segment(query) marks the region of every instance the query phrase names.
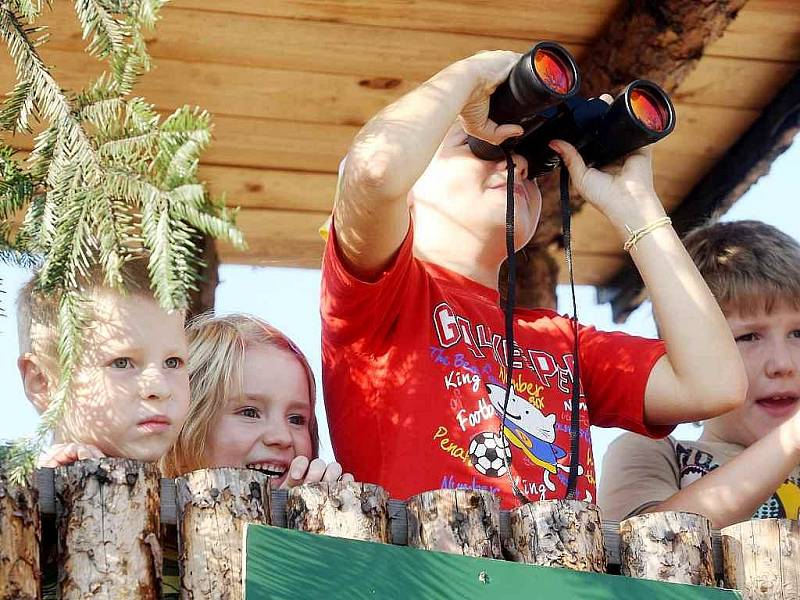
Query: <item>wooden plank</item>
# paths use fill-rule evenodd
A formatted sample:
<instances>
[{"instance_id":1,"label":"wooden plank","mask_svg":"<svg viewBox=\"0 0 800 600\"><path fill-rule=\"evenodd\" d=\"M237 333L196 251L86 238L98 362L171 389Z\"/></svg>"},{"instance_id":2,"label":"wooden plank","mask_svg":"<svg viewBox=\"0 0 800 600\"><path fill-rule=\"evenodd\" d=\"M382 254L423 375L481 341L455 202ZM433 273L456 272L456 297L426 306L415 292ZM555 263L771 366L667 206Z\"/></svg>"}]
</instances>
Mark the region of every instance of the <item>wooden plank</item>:
<instances>
[{"instance_id":1,"label":"wooden plank","mask_svg":"<svg viewBox=\"0 0 800 600\"><path fill-rule=\"evenodd\" d=\"M515 38L530 41L545 39L558 39L567 42L587 42L597 37L620 4L620 0L541 0L533 4L525 0L510 0L500 5L479 0L427 0L414 2L391 0L342 0L335 2L324 0L259 0L230 0L224 4L198 0L173 0L172 6L215 12L256 15L315 21L357 24L385 28L464 33L473 35Z\"/></svg>"},{"instance_id":2,"label":"wooden plank","mask_svg":"<svg viewBox=\"0 0 800 600\"><path fill-rule=\"evenodd\" d=\"M334 124L359 125L397 98L417 86L419 82L412 81L392 82L370 80L350 75L338 75L204 63L192 63L160 58L155 69L143 76L135 92L163 109L172 109L184 104L198 105L216 114ZM46 55L49 62L57 66L56 77L62 86L76 91L89 83L92 76L102 72L99 64L89 61L81 53L50 50ZM10 82L12 65L6 63L0 67L0 82Z\"/></svg>"},{"instance_id":3,"label":"wooden plank","mask_svg":"<svg viewBox=\"0 0 800 600\"><path fill-rule=\"evenodd\" d=\"M275 210L244 209L240 212L237 223L243 231L248 247L245 251L239 251L226 244L217 245L222 262L263 266L288 266L312 268L319 268L324 244L318 230L328 217L328 212L302 212Z\"/></svg>"},{"instance_id":4,"label":"wooden plank","mask_svg":"<svg viewBox=\"0 0 800 600\"><path fill-rule=\"evenodd\" d=\"M707 55L773 60L800 61L800 11L796 0L749 0L726 30L722 37L710 46L706 51Z\"/></svg>"},{"instance_id":5,"label":"wooden plank","mask_svg":"<svg viewBox=\"0 0 800 600\"><path fill-rule=\"evenodd\" d=\"M383 78L389 80L424 80L452 62L481 50L500 48L525 52L532 44L528 40L431 31L385 28L329 22L312 21L228 13L213 15L203 10L176 8L168 4L155 31L148 36L148 50L155 59L175 59L180 61L335 74L356 75L362 78ZM46 48L60 51L83 52L85 46L72 7L58 4L52 13L46 13L43 22L49 25L51 34ZM579 58L584 46L580 44L567 44L568 48ZM209 27L209 18L224 20L224 27Z\"/></svg>"},{"instance_id":6,"label":"wooden plank","mask_svg":"<svg viewBox=\"0 0 800 600\"><path fill-rule=\"evenodd\" d=\"M203 162L209 164L305 171L337 173L339 162L344 158L358 127L341 125L299 123L264 119L253 119L215 115L214 120L214 132L212 144L203 155Z\"/></svg>"},{"instance_id":7,"label":"wooden plank","mask_svg":"<svg viewBox=\"0 0 800 600\"><path fill-rule=\"evenodd\" d=\"M332 208L337 178L336 174L307 172L240 168L236 167L207 165L200 168L200 178L209 182L209 191L215 195L225 195L227 205L245 208L262 208L304 211L329 212Z\"/></svg>"},{"instance_id":8,"label":"wooden plank","mask_svg":"<svg viewBox=\"0 0 800 600\"><path fill-rule=\"evenodd\" d=\"M681 103L701 104L706 106L744 108L760 110L771 101L776 94L797 71L800 63L792 62L758 61L724 57L705 56L672 95L673 101Z\"/></svg>"}]
</instances>

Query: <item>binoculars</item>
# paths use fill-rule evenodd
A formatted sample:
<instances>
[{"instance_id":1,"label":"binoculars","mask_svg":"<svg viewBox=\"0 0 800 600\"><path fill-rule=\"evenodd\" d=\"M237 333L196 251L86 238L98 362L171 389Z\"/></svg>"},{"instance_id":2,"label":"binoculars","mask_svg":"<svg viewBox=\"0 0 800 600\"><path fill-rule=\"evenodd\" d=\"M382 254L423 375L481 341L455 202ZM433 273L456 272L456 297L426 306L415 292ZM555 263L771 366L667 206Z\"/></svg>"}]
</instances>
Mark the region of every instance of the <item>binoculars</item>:
<instances>
[{"instance_id":1,"label":"binoculars","mask_svg":"<svg viewBox=\"0 0 800 600\"><path fill-rule=\"evenodd\" d=\"M636 80L630 83L610 105L599 98L585 99L577 95L580 85L580 75L574 58L561 45L551 42L539 42L520 59L504 82L499 85L490 97L489 118L499 124L520 124L525 131L522 135L504 141L501 147L473 137L469 137L469 147L477 157L486 160L500 160L504 158L503 147L527 158L529 178L539 177L559 165L559 157L547 144L554 139L564 140L575 146L588 166L600 167L616 160L632 151L665 137L673 130L675 123L674 108L667 94L656 84L646 80Z\"/></svg>"}]
</instances>

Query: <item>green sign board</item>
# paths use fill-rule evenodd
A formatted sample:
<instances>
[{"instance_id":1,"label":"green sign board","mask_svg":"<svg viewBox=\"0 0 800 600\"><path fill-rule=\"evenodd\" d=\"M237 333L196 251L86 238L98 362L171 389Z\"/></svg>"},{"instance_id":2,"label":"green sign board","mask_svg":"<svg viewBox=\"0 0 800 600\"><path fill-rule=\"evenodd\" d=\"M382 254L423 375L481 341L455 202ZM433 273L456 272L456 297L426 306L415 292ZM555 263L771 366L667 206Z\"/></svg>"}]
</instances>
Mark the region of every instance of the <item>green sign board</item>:
<instances>
[{"instance_id":1,"label":"green sign board","mask_svg":"<svg viewBox=\"0 0 800 600\"><path fill-rule=\"evenodd\" d=\"M620 576L585 573L562 569L540 567L498 560L481 559L390 545L348 540L259 525L248 525L245 532L244 591L246 600L267 599L335 598L352 599L432 598L446 600L462 600L466 598L500 600L507 599L588 600L742 600L738 592L712 588L638 580Z\"/></svg>"}]
</instances>

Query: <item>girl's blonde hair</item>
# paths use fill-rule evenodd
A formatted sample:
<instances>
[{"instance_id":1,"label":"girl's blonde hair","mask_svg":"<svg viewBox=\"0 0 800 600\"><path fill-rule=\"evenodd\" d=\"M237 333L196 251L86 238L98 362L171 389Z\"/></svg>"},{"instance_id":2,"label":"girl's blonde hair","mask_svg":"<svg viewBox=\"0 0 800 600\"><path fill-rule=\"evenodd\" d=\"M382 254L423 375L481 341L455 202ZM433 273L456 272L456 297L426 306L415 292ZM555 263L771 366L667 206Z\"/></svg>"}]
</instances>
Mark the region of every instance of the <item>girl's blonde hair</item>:
<instances>
[{"instance_id":1,"label":"girl's blonde hair","mask_svg":"<svg viewBox=\"0 0 800 600\"><path fill-rule=\"evenodd\" d=\"M319 449L318 423L315 414L316 383L313 373L306 357L286 335L262 319L247 314L232 314L220 317L207 312L193 319L187 328L188 350L188 368L190 381L191 399L189 411L175 444L163 461L162 468L169 477L204 467L202 460L205 453L209 427L216 414L223 409L228 399L241 393L246 348L254 346L266 346L288 351L295 356L305 371L309 392L310 414L308 426L312 444L312 458L317 458Z\"/></svg>"}]
</instances>

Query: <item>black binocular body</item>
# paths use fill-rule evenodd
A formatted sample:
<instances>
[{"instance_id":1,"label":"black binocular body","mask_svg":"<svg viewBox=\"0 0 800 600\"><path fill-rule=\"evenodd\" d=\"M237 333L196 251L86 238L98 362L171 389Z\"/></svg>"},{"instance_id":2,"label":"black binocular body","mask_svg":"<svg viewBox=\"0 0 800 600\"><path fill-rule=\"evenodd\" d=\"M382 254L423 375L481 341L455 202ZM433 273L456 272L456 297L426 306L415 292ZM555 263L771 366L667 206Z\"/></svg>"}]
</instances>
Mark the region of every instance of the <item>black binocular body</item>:
<instances>
[{"instance_id":1,"label":"black binocular body","mask_svg":"<svg viewBox=\"0 0 800 600\"><path fill-rule=\"evenodd\" d=\"M627 85L610 105L600 98L586 99L577 95L580 85L580 75L574 58L561 46L553 42L539 42L521 58L508 77L490 96L489 118L499 124L520 124L524 130L523 135L504 141L501 147L473 137L468 138L470 148L477 157L486 160L500 160L504 158L503 147L527 158L529 178L539 177L559 165L559 157L547 144L554 139L564 140L575 146L588 166L601 167L618 159L632 151L663 138L675 128L675 110L667 94L656 84L646 80L636 80Z\"/></svg>"}]
</instances>

